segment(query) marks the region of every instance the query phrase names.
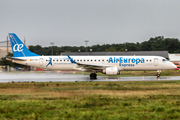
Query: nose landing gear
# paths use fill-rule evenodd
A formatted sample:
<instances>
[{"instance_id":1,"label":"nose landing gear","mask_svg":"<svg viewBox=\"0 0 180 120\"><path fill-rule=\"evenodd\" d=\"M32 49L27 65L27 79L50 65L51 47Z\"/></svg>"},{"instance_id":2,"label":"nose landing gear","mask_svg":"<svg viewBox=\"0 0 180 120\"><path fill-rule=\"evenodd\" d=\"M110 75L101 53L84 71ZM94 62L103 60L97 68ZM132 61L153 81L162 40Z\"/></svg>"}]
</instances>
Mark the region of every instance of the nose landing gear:
<instances>
[{"instance_id":1,"label":"nose landing gear","mask_svg":"<svg viewBox=\"0 0 180 120\"><path fill-rule=\"evenodd\" d=\"M160 79L160 76L161 70L157 70L157 79Z\"/></svg>"}]
</instances>

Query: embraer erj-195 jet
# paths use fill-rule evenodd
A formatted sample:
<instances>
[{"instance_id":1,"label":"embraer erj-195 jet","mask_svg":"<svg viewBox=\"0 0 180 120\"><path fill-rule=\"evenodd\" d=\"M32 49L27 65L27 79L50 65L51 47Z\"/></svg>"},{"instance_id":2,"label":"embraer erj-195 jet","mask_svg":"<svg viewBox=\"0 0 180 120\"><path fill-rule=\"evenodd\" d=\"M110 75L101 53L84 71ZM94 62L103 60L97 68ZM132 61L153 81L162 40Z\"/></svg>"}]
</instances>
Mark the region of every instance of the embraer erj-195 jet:
<instances>
[{"instance_id":1,"label":"embraer erj-195 jet","mask_svg":"<svg viewBox=\"0 0 180 120\"><path fill-rule=\"evenodd\" d=\"M13 62L21 64L40 68L52 70L74 70L91 72L90 77L92 79L96 79L96 73L98 72L103 73L107 75L116 75L120 74L121 71L126 70L131 70L135 71L144 70L142 71L148 70L146 71L153 70L157 70L157 72L161 72L161 70L169 70L177 68L174 64L168 61L163 57L157 56L68 56L70 55L64 56L41 56L30 51L29 50L17 36L13 33L9 33L9 36L13 53L14 57L10 58L6 58L12 61Z\"/></svg>"}]
</instances>

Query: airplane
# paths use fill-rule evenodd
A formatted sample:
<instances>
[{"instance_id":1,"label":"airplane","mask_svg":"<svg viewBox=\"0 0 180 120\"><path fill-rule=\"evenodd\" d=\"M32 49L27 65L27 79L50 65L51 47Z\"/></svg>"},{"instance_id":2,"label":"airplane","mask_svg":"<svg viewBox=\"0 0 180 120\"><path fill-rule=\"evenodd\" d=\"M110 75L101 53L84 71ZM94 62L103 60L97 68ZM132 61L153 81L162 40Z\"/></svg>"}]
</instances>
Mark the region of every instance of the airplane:
<instances>
[{"instance_id":1,"label":"airplane","mask_svg":"<svg viewBox=\"0 0 180 120\"><path fill-rule=\"evenodd\" d=\"M30 51L18 37L15 33L9 33L9 36L12 49L14 57L8 58L5 59L10 60L13 62L21 64L40 68L52 70L62 70L68 71L66 70L73 71L86 71L91 73L90 75L90 79L97 79L97 74L95 74L99 72L108 75L118 75L122 73L120 72L124 70L129 71L150 71L157 70L157 77L160 77L160 74L161 70L171 70L177 68L174 64L163 57L159 56L68 56L70 55L64 56L41 56L37 54Z\"/></svg>"}]
</instances>

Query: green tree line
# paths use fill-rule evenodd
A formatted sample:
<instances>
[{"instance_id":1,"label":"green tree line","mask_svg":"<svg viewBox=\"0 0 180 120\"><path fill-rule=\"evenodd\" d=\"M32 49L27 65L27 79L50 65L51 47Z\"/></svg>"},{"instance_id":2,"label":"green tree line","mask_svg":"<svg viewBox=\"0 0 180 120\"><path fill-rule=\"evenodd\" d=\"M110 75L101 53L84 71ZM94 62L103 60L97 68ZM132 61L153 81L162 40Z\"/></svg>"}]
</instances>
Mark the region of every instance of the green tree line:
<instances>
[{"instance_id":1,"label":"green tree line","mask_svg":"<svg viewBox=\"0 0 180 120\"><path fill-rule=\"evenodd\" d=\"M88 52L91 48L94 52L112 52L121 51L125 51L126 48L129 51L161 51L165 50L170 52L168 53L180 53L180 43L179 39L175 38L165 38L162 36L157 36L159 37L151 38L147 41L146 41L139 43L140 42L134 43L129 43L129 42L114 44L105 44L101 45L97 44L97 45L88 46L87 48ZM86 47L82 46L79 47L75 46L63 46L59 47L57 46L53 46L53 54L56 55L60 55L61 52L78 52L79 49L81 52L85 52L86 51ZM51 49L52 51L52 46L48 47L42 47L39 45L35 45L37 46L29 46L30 51L31 51L40 55L50 55L52 54Z\"/></svg>"}]
</instances>

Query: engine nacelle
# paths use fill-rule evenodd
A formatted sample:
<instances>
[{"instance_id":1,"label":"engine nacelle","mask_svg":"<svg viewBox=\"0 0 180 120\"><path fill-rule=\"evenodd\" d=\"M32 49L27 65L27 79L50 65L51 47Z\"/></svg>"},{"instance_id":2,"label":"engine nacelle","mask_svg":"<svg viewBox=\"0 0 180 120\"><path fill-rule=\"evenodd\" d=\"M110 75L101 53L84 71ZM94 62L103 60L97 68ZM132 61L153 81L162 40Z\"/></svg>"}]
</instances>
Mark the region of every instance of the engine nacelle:
<instances>
[{"instance_id":1,"label":"engine nacelle","mask_svg":"<svg viewBox=\"0 0 180 120\"><path fill-rule=\"evenodd\" d=\"M116 67L109 67L103 70L104 75L105 74L108 75L119 75L120 74L120 70Z\"/></svg>"}]
</instances>

